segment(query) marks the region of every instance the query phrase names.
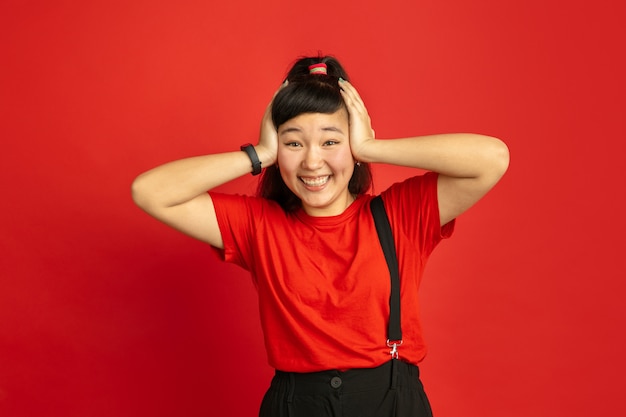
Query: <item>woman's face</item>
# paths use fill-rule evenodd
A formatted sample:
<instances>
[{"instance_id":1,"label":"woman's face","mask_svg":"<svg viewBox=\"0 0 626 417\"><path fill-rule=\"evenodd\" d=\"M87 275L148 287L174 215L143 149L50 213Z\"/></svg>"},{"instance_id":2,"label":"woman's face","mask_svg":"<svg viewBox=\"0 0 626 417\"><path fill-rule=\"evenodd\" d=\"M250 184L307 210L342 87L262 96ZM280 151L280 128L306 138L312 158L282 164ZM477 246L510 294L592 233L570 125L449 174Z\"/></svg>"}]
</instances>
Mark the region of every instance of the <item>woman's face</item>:
<instances>
[{"instance_id":1,"label":"woman's face","mask_svg":"<svg viewBox=\"0 0 626 417\"><path fill-rule=\"evenodd\" d=\"M354 161L349 144L349 121L347 111L343 108L332 114L316 113L305 113L295 117L282 124L278 129L278 163L282 178L290 190L301 199L303 208L307 214L314 216L332 216L341 214L354 200L348 189L348 184L354 170Z\"/></svg>"}]
</instances>

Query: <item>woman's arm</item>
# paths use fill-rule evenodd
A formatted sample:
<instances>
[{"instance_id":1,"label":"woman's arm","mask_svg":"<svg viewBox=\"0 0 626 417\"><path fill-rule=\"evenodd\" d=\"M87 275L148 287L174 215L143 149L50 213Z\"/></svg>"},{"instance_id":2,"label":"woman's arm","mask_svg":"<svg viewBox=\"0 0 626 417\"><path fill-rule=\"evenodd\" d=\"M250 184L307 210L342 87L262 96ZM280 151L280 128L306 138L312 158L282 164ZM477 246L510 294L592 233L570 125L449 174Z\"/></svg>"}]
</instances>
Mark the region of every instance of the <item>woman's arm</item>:
<instances>
[{"instance_id":1,"label":"woman's arm","mask_svg":"<svg viewBox=\"0 0 626 417\"><path fill-rule=\"evenodd\" d=\"M136 204L150 215L184 233L219 248L224 248L212 200L207 191L251 172L252 168L251 161L244 151L225 153L193 157L167 163L150 170L138 176L132 184L132 196ZM276 131L271 121L270 113L271 105L267 109L263 118L259 143L255 148L263 167L271 166L276 160L277 139Z\"/></svg>"},{"instance_id":2,"label":"woman's arm","mask_svg":"<svg viewBox=\"0 0 626 417\"><path fill-rule=\"evenodd\" d=\"M370 126L370 120L365 107L356 90L344 80L341 84L350 115L351 129L350 133L351 149L356 159L365 162L384 163L419 168L439 173L438 186L438 197L441 225L447 223L468 209L487 193L499 180L508 168L509 158L508 148L501 140L488 136L464 133L435 135L397 139L381 140L374 139L374 133Z\"/></svg>"}]
</instances>

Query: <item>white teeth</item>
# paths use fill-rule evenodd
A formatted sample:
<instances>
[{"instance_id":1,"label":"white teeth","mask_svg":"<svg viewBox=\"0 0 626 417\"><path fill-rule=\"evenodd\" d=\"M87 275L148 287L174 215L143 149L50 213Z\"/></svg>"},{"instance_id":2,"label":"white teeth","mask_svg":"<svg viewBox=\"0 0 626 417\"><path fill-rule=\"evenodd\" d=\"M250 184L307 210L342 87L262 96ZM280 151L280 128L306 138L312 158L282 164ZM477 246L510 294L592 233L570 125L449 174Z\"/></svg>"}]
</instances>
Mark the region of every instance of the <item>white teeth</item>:
<instances>
[{"instance_id":1,"label":"white teeth","mask_svg":"<svg viewBox=\"0 0 626 417\"><path fill-rule=\"evenodd\" d=\"M323 185L329 180L329 176L323 176L325 177L309 178L300 178L305 185L314 187Z\"/></svg>"}]
</instances>

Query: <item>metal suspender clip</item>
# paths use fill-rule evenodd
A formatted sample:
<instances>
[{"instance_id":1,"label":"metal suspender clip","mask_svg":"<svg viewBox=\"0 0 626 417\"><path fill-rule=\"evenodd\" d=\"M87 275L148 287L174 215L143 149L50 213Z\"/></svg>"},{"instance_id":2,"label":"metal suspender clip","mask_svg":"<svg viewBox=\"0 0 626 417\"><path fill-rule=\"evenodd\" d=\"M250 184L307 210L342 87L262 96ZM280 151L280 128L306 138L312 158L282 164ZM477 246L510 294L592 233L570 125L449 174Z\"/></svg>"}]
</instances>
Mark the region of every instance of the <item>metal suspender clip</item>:
<instances>
[{"instance_id":1,"label":"metal suspender clip","mask_svg":"<svg viewBox=\"0 0 626 417\"><path fill-rule=\"evenodd\" d=\"M398 347L402 345L403 344L403 340L396 340L392 341L388 339L387 338L387 343L386 341L387 346L391 348L390 352L389 352L393 360L394 359L398 359L399 357Z\"/></svg>"}]
</instances>

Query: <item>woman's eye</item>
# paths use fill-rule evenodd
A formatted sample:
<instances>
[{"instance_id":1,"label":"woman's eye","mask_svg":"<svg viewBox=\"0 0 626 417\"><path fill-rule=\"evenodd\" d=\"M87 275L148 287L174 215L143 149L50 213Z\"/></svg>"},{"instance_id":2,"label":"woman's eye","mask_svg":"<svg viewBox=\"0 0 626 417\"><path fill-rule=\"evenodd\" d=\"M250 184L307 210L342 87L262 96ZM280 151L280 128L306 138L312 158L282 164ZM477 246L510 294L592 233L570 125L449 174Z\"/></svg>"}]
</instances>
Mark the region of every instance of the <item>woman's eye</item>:
<instances>
[{"instance_id":1,"label":"woman's eye","mask_svg":"<svg viewBox=\"0 0 626 417\"><path fill-rule=\"evenodd\" d=\"M300 145L299 143L295 142L288 142L287 141L286 146L291 147L299 147Z\"/></svg>"},{"instance_id":2,"label":"woman's eye","mask_svg":"<svg viewBox=\"0 0 626 417\"><path fill-rule=\"evenodd\" d=\"M334 145L338 144L338 142L334 140L329 140L324 143L324 144L328 146L330 145Z\"/></svg>"}]
</instances>

